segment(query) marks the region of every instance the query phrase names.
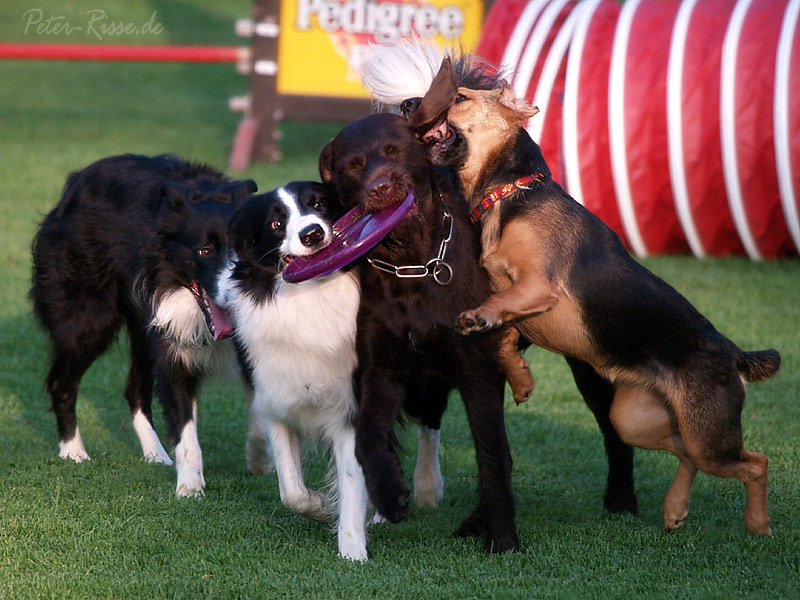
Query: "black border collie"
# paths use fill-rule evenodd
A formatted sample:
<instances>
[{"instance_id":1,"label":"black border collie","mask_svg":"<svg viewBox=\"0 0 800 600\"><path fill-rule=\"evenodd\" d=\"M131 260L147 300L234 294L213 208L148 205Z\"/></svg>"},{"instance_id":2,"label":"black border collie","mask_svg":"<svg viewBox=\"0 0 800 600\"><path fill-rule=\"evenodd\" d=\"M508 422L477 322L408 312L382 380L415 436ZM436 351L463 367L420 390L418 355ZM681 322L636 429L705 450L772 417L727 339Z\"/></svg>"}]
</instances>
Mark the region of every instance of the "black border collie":
<instances>
[{"instance_id":1,"label":"black border collie","mask_svg":"<svg viewBox=\"0 0 800 600\"><path fill-rule=\"evenodd\" d=\"M131 361L125 393L145 458L153 462L172 464L152 426L151 403L154 381L165 410L170 440L175 446L178 496L195 496L204 493L202 458L196 428L198 387L202 376L225 362L224 344L215 344L215 320L221 313L212 301L221 269L227 265L227 223L237 204L257 190L254 181L231 181L215 169L171 156L122 155L104 158L69 176L60 201L42 222L32 244L33 266L31 297L35 314L52 341L52 357L46 381L58 427L60 456L79 462L88 458L76 421L75 406L80 379L91 364L105 351L123 325L127 328L131 349Z\"/></svg>"},{"instance_id":2,"label":"black border collie","mask_svg":"<svg viewBox=\"0 0 800 600\"><path fill-rule=\"evenodd\" d=\"M271 470L269 447L277 474L281 500L289 509L313 519L328 520L338 510L338 547L340 555L353 560L367 559L365 528L367 496L363 473L355 457L355 417L357 409L353 378L357 363L355 347L356 323L360 298L359 280L352 269L293 285L282 280L282 270L292 258L315 252L331 243L331 221L343 211L321 183L295 181L265 194L253 196L237 210L230 223L230 237L235 256L230 270L220 282L217 300L229 312L244 374L252 389L247 453L249 471L259 474ZM336 494L332 497L307 488L303 478L301 439L316 440L332 450Z\"/></svg>"}]
</instances>

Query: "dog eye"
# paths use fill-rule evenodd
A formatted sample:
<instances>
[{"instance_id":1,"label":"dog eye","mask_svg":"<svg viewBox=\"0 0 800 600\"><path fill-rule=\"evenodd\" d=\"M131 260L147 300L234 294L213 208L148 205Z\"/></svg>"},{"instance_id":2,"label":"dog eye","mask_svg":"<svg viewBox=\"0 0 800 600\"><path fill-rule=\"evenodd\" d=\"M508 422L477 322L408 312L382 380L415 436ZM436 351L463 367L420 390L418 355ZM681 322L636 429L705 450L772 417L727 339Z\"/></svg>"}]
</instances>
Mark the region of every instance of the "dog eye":
<instances>
[{"instance_id":1,"label":"dog eye","mask_svg":"<svg viewBox=\"0 0 800 600\"><path fill-rule=\"evenodd\" d=\"M321 211L327 208L328 204L326 200L323 198L316 198L313 202L312 207L314 210Z\"/></svg>"},{"instance_id":2,"label":"dog eye","mask_svg":"<svg viewBox=\"0 0 800 600\"><path fill-rule=\"evenodd\" d=\"M278 219L271 222L270 225L271 229L275 230L279 230L283 228L284 224L282 220Z\"/></svg>"},{"instance_id":3,"label":"dog eye","mask_svg":"<svg viewBox=\"0 0 800 600\"><path fill-rule=\"evenodd\" d=\"M455 103L459 103L468 100L468 99L465 95L461 94L458 94L455 99Z\"/></svg>"},{"instance_id":4,"label":"dog eye","mask_svg":"<svg viewBox=\"0 0 800 600\"><path fill-rule=\"evenodd\" d=\"M364 167L365 161L363 157L357 156L350 159L348 165L351 170L359 170Z\"/></svg>"},{"instance_id":5,"label":"dog eye","mask_svg":"<svg viewBox=\"0 0 800 600\"><path fill-rule=\"evenodd\" d=\"M214 250L213 246L209 245L204 245L206 246L201 247L198 251L199 256L206 258L213 255L214 251Z\"/></svg>"}]
</instances>

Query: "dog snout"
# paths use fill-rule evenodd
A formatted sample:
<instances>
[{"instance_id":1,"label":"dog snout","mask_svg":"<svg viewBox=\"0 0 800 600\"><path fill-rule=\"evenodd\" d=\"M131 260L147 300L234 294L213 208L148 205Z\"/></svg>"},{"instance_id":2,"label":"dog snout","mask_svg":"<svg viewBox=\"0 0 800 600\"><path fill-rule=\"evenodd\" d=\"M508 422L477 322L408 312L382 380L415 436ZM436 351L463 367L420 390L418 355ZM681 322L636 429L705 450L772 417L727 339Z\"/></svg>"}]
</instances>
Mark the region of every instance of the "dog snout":
<instances>
[{"instance_id":1,"label":"dog snout","mask_svg":"<svg viewBox=\"0 0 800 600\"><path fill-rule=\"evenodd\" d=\"M375 178L366 188L366 197L364 203L365 209L369 212L377 212L395 204L401 202L405 199L407 192L406 186L403 182L403 178L400 174L392 172L392 173Z\"/></svg>"},{"instance_id":2,"label":"dog snout","mask_svg":"<svg viewBox=\"0 0 800 600\"><path fill-rule=\"evenodd\" d=\"M299 236L302 245L308 247L314 247L323 241L325 236L323 228L318 224L312 224L300 231Z\"/></svg>"},{"instance_id":3,"label":"dog snout","mask_svg":"<svg viewBox=\"0 0 800 600\"><path fill-rule=\"evenodd\" d=\"M370 197L376 200L382 200L387 198L390 194L392 190L392 183L390 179L382 176L371 183L368 188L368 193Z\"/></svg>"}]
</instances>

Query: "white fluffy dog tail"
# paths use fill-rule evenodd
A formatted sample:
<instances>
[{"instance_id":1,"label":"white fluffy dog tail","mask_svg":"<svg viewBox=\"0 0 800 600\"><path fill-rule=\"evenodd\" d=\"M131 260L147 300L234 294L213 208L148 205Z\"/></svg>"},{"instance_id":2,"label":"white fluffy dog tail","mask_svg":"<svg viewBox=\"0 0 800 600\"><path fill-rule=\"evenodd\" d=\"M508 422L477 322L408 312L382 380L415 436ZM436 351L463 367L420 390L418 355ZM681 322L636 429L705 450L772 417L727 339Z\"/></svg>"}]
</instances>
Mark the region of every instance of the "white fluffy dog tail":
<instances>
[{"instance_id":1,"label":"white fluffy dog tail","mask_svg":"<svg viewBox=\"0 0 800 600\"><path fill-rule=\"evenodd\" d=\"M390 44L372 46L370 53L362 67L362 83L372 96L375 101L387 106L398 106L404 99L424 96L439 69L446 54L439 46L421 41L400 38Z\"/></svg>"}]
</instances>

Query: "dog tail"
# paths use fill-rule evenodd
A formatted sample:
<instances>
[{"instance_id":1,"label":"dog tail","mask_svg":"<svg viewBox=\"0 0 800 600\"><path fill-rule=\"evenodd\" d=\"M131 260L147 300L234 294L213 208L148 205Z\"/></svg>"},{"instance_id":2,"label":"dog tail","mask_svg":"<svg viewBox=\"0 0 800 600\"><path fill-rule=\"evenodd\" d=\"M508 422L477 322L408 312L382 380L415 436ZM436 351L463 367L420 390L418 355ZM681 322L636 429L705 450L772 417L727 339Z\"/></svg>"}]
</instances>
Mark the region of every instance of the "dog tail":
<instances>
[{"instance_id":1,"label":"dog tail","mask_svg":"<svg viewBox=\"0 0 800 600\"><path fill-rule=\"evenodd\" d=\"M737 358L737 369L746 380L750 382L755 382L764 380L776 374L780 368L781 360L779 352L773 349L759 351L747 352L742 351Z\"/></svg>"},{"instance_id":2,"label":"dog tail","mask_svg":"<svg viewBox=\"0 0 800 600\"><path fill-rule=\"evenodd\" d=\"M362 66L362 83L370 92L374 100L386 106L399 106L404 99L424 96L438 71L445 54L440 47L433 44L403 39L398 39L391 44L375 46Z\"/></svg>"}]
</instances>

